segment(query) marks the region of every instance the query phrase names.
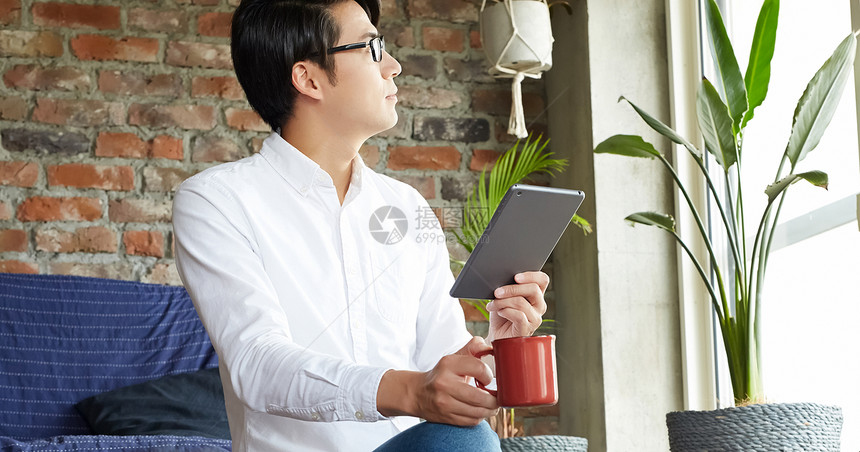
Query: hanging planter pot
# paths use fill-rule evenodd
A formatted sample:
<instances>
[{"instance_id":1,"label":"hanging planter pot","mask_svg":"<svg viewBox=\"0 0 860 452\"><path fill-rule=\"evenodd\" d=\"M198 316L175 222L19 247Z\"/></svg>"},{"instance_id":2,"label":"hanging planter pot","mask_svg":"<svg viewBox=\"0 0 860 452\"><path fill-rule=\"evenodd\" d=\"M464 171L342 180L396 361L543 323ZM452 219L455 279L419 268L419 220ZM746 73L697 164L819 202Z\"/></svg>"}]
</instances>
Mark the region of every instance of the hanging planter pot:
<instances>
[{"instance_id":1,"label":"hanging planter pot","mask_svg":"<svg viewBox=\"0 0 860 452\"><path fill-rule=\"evenodd\" d=\"M667 422L671 452L728 451L748 450L762 452L801 451L839 452L843 414L839 407L807 403L790 403L786 404L764 404L705 411L684 411L667 413Z\"/></svg>"},{"instance_id":2,"label":"hanging planter pot","mask_svg":"<svg viewBox=\"0 0 860 452\"><path fill-rule=\"evenodd\" d=\"M483 0L480 16L480 34L483 49L492 66L488 73L497 78L512 78L512 110L509 123L508 133L524 139L527 135L522 106L521 83L525 77L540 78L541 74L552 67L552 49L553 39L550 20L549 6L545 0L513 0L492 1Z\"/></svg>"}]
</instances>

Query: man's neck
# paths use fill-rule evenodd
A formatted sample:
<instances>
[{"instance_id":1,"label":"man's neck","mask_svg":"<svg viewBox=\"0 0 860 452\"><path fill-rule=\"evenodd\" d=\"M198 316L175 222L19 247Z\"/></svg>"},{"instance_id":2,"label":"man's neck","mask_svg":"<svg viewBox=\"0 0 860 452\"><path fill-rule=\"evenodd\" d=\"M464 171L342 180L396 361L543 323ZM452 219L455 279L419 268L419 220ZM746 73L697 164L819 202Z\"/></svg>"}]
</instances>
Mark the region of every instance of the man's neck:
<instances>
[{"instance_id":1,"label":"man's neck","mask_svg":"<svg viewBox=\"0 0 860 452\"><path fill-rule=\"evenodd\" d=\"M283 128L281 135L286 141L319 165L331 177L337 192L340 204L342 204L350 183L353 161L363 140L357 144L337 132L324 127L315 126L311 123L294 119Z\"/></svg>"}]
</instances>

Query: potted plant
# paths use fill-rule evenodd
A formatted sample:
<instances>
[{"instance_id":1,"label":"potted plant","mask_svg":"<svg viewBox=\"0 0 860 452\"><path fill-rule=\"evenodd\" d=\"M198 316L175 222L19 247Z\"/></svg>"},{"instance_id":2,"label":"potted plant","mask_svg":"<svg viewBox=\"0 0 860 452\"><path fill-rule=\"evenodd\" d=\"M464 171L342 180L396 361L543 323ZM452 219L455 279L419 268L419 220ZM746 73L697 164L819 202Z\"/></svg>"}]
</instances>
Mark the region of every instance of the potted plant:
<instances>
[{"instance_id":1,"label":"potted plant","mask_svg":"<svg viewBox=\"0 0 860 452\"><path fill-rule=\"evenodd\" d=\"M746 73L742 76L719 9L713 0L707 0L705 13L714 66L718 75L715 85L703 78L698 90L696 115L707 153L623 97L651 128L689 152L698 165L719 218L714 224L725 236L729 246L730 267L720 266L701 214L692 201L686 188L665 156L639 136L615 135L599 144L594 152L658 160L670 172L692 214L708 253L708 262L700 262L677 232L673 216L655 212L636 212L626 218L631 223L658 227L672 235L693 263L706 287L718 321L727 359L736 406L763 403L765 399L762 377L761 321L762 291L774 231L788 188L800 179L826 189L828 182L827 174L819 170L799 171L798 165L817 145L832 117L853 64L856 46L856 35L849 34L809 82L796 107L789 141L779 160L773 182L763 190L768 201L752 236L747 235L742 171L743 136L754 111L766 97L777 27L779 0L765 0L758 18ZM836 408L811 404L783 405L751 405L748 410L727 409L705 414L708 426L690 427L691 420L670 413L668 417L672 450L711 450L707 439L719 437L723 441L739 441L731 444L748 444L750 434L769 436L779 444L789 444L792 450L807 443L802 438L827 442L836 439L837 451L842 413ZM765 414L777 414L768 427L754 427L737 435L737 425L748 425L749 419L726 421L729 415ZM673 431L673 426L696 432L704 442L682 440ZM786 414L805 407L811 410L793 417ZM746 191L747 196L762 196L762 191ZM714 181L723 182L724 190L716 189ZM756 450L784 450L761 447ZM719 431L720 426L729 427L728 431ZM784 428L792 433L774 432ZM707 167L706 158L715 163Z\"/></svg>"},{"instance_id":2,"label":"potted plant","mask_svg":"<svg viewBox=\"0 0 860 452\"><path fill-rule=\"evenodd\" d=\"M518 141L498 159L487 177L485 168L481 171L477 185L465 202L462 225L454 233L456 240L468 253L472 252L508 188L514 184L522 182L530 176L541 173L552 174L556 171L561 172L567 164L567 159L551 159L552 153L545 150L549 140L541 142L541 136L534 140L529 137L523 145ZM535 451L546 450L563 450L556 447L562 443L570 452L585 451L588 443L584 438L564 437L553 435L523 438L523 432L514 422L514 408L501 410L495 418L489 420L491 426L502 440L502 449L506 451L523 450ZM489 321L489 315L485 305L492 300L471 300L466 300L480 312ZM574 215L570 221L586 233L591 232L590 224L578 215ZM466 262L451 258L451 265L458 272ZM553 325L554 319L544 319L541 328Z\"/></svg>"},{"instance_id":3,"label":"potted plant","mask_svg":"<svg viewBox=\"0 0 860 452\"><path fill-rule=\"evenodd\" d=\"M509 124L508 133L524 139L527 135L522 104L521 83L525 77L540 78L541 74L552 67L552 49L553 39L549 12L552 5L561 4L572 14L572 10L565 0L557 0L550 3L545 0L490 0L482 0L479 23L482 46L491 65L489 72L494 78L512 78L512 108Z\"/></svg>"}]
</instances>

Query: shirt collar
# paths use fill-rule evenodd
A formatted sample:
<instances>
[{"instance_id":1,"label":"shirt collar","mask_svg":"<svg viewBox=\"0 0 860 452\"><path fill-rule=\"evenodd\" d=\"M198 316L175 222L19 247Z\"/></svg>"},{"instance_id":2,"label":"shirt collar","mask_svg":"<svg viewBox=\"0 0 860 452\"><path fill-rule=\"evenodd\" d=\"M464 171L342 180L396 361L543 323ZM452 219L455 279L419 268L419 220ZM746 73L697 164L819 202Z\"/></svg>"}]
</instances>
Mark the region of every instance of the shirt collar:
<instances>
[{"instance_id":1,"label":"shirt collar","mask_svg":"<svg viewBox=\"0 0 860 452\"><path fill-rule=\"evenodd\" d=\"M272 133L263 143L260 153L286 181L294 187L305 198L314 186L334 187L333 181L328 173L324 170L318 164L285 140L278 133ZM366 166L360 156L357 153L353 161L350 185L351 190L357 190L361 188L363 170Z\"/></svg>"}]
</instances>

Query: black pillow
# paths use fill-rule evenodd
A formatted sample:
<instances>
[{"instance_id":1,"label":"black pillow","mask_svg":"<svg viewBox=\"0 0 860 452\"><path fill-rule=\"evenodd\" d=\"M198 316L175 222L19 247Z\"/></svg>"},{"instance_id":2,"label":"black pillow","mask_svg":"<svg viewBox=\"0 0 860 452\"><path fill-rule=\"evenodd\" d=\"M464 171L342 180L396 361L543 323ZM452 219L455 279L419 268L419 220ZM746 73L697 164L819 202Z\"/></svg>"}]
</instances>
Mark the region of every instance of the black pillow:
<instances>
[{"instance_id":1,"label":"black pillow","mask_svg":"<svg viewBox=\"0 0 860 452\"><path fill-rule=\"evenodd\" d=\"M194 372L167 376L154 380L125 387L93 396L78 402L75 406L96 434L107 435L164 435L197 436L224 439L230 439L222 386L217 367Z\"/></svg>"}]
</instances>

